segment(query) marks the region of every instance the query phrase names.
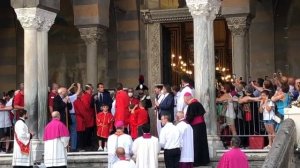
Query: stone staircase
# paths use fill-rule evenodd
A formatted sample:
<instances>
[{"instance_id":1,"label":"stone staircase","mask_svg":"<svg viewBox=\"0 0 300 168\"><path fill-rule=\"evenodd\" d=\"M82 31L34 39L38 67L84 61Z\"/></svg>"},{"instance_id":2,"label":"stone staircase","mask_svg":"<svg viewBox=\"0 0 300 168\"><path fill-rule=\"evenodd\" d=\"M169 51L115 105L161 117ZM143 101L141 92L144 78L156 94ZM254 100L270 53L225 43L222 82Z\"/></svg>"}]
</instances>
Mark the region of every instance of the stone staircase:
<instances>
[{"instance_id":1,"label":"stone staircase","mask_svg":"<svg viewBox=\"0 0 300 168\"><path fill-rule=\"evenodd\" d=\"M75 153L68 153L68 168L81 168L85 167L92 168L107 168L107 153L105 152L77 152ZM242 150L245 152L249 159L250 165L251 168L260 168L262 165L268 153L268 150ZM11 168L11 166L12 154L0 154L0 167L3 168ZM216 157L212 158L209 166L205 166L197 167L198 168L214 168L216 167L219 160L223 153L227 151L228 150L217 150L216 153ZM163 156L162 152L159 156L159 168L165 168L164 163ZM300 158L299 161L300 163Z\"/></svg>"}]
</instances>

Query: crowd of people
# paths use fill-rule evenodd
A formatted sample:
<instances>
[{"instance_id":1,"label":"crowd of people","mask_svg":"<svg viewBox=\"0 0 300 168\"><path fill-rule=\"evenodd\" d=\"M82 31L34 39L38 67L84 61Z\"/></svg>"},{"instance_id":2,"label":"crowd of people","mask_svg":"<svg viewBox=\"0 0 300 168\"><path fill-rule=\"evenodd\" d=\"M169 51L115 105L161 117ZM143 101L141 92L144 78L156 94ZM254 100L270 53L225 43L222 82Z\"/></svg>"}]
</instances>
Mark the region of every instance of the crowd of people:
<instances>
[{"instance_id":1,"label":"crowd of people","mask_svg":"<svg viewBox=\"0 0 300 168\"><path fill-rule=\"evenodd\" d=\"M128 165L134 165L137 167L158 167L158 155L163 148L166 167L181 167L186 168L196 166L207 165L210 161L207 140L206 127L204 119L205 110L199 101L193 97L194 91L191 81L187 76L183 76L181 82L181 88L177 86L170 86L166 84L157 84L153 89L155 93L154 101L151 100L148 87L143 84L143 77L140 77L140 83L135 89L131 88L124 88L122 83L117 83L116 88L112 91L105 88L103 83L98 83L96 92L94 92L93 86L89 84L83 86L78 83L74 83L68 88L53 83L49 92L48 103L49 111L47 112L49 122L45 128L43 140L44 142L44 163L47 167L66 166L67 162L67 158L66 147L70 152L85 151L104 151L108 153L108 167L131 167ZM7 116L5 117L10 125L5 126L7 130L4 137L8 140L6 151L9 152L9 140L13 137L9 136L12 132L14 136L13 153L13 166L31 166L32 162L30 145L32 138L37 134L28 129L25 121L28 117L27 111L24 108L24 84L21 84L17 91L10 91L4 96L5 100L0 101L0 110ZM152 134L150 132L151 122L157 123L157 128L151 128ZM150 119L150 115L156 115L155 120ZM11 130L13 124L13 130Z\"/></svg>"},{"instance_id":2,"label":"crowd of people","mask_svg":"<svg viewBox=\"0 0 300 168\"><path fill-rule=\"evenodd\" d=\"M280 73L275 73L272 79L265 78L267 79L258 78L257 80L246 82L238 80L238 79L233 82L226 82L218 85L217 90L217 110L219 133L221 136L225 146L231 144L227 140L231 138L225 138L228 134L233 136L238 135L238 136L242 135L241 140L241 146L245 148L249 147L249 142L248 137L257 134L266 134L268 145L265 146L265 149L270 149L274 140L276 132L280 126L280 124L284 118L284 108L290 107L292 102L299 100L300 83L300 79L296 79L292 77L288 77L284 76ZM261 123L263 123L263 130L261 125ZM230 133L224 129L227 128Z\"/></svg>"},{"instance_id":3,"label":"crowd of people","mask_svg":"<svg viewBox=\"0 0 300 168\"><path fill-rule=\"evenodd\" d=\"M186 168L205 165L210 163L208 148L206 126L204 118L205 110L200 102L194 97L195 91L188 76L181 76L181 87L164 84L158 84L153 88L155 95L152 99L149 95L149 89L144 83L142 75L136 88L126 88L118 82L114 90L107 90L103 83L98 83L96 93L91 83L83 86L79 83L74 83L68 88L53 83L49 92L48 101L49 112L47 112L49 122L44 131L45 153L45 164L52 166L66 166L66 146L70 152L85 151L104 151L108 153L108 167L158 167L158 155L162 148L166 167L179 167ZM247 83L239 80L221 83L217 86L217 120L220 135L224 134L224 128L228 127L232 136L244 135L248 133L250 135L255 134L260 120L254 118L261 117L268 135L269 144L264 148L269 149L272 145L275 134L284 116L284 108L288 107L292 101L298 99L300 87L300 80L276 74L273 79L260 79ZM25 124L27 113L24 107L24 84L20 84L18 91L12 90L6 93L0 102L0 137L5 143L3 151L9 152L10 146L9 140L14 136L14 153L13 166L30 166L30 159L24 165L19 158L26 157L30 158L29 143L35 133L31 132ZM243 136L240 146L247 146L248 141ZM254 129L245 130L240 128L246 125ZM250 103L258 102L257 108ZM151 134L149 128L155 124L157 128L151 128ZM58 146L58 150L52 150L53 146ZM153 121L152 115L156 116ZM14 130L11 129L14 124Z\"/></svg>"}]
</instances>

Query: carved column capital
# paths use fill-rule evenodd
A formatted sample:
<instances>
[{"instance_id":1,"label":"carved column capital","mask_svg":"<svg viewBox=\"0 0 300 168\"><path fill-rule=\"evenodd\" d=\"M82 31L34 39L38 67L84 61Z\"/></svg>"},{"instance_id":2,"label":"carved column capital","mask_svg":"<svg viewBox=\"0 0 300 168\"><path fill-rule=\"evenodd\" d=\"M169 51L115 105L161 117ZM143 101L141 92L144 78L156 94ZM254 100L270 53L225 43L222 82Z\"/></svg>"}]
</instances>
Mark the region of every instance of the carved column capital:
<instances>
[{"instance_id":1,"label":"carved column capital","mask_svg":"<svg viewBox=\"0 0 300 168\"><path fill-rule=\"evenodd\" d=\"M33 29L43 31L49 31L54 22L56 15L56 13L48 11L43 9L37 8L16 8L15 11L17 18L20 22L23 28L26 29Z\"/></svg>"},{"instance_id":2,"label":"carved column capital","mask_svg":"<svg viewBox=\"0 0 300 168\"><path fill-rule=\"evenodd\" d=\"M95 44L97 43L99 39L105 35L106 35L106 31L103 31L103 28L95 27L90 27L88 28L79 28L80 35L83 40L85 41L86 45Z\"/></svg>"},{"instance_id":3,"label":"carved column capital","mask_svg":"<svg viewBox=\"0 0 300 168\"><path fill-rule=\"evenodd\" d=\"M230 30L233 36L241 36L245 35L245 32L248 31L250 23L250 20L248 16L236 16L234 17L227 17L226 19L228 27Z\"/></svg>"},{"instance_id":4,"label":"carved column capital","mask_svg":"<svg viewBox=\"0 0 300 168\"><path fill-rule=\"evenodd\" d=\"M145 22L143 23L150 24L148 23L153 23L152 18L150 11L151 10L143 10L145 11L141 11L143 21Z\"/></svg>"},{"instance_id":5,"label":"carved column capital","mask_svg":"<svg viewBox=\"0 0 300 168\"><path fill-rule=\"evenodd\" d=\"M40 12L37 14L39 18L40 16L43 21L39 28L37 29L40 31L47 31L47 32L49 31L51 27L54 23L56 17L56 13L44 10L43 11L39 10Z\"/></svg>"},{"instance_id":6,"label":"carved column capital","mask_svg":"<svg viewBox=\"0 0 300 168\"><path fill-rule=\"evenodd\" d=\"M219 11L221 4L220 0L186 0L187 5L191 14L193 17L202 16L207 16L207 19L212 20L214 20Z\"/></svg>"}]
</instances>

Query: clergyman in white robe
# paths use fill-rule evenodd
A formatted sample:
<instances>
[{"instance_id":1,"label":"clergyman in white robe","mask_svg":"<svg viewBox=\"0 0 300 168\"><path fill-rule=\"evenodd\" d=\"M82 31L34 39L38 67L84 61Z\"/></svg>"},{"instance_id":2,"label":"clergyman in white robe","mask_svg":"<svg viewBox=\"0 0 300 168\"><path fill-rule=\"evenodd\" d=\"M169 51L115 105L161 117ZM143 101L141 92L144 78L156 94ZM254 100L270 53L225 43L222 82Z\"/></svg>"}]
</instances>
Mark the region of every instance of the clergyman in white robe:
<instances>
[{"instance_id":1,"label":"clergyman in white robe","mask_svg":"<svg viewBox=\"0 0 300 168\"><path fill-rule=\"evenodd\" d=\"M132 140L131 136L128 135L123 133L124 134L119 135L115 134L110 135L108 138L107 144L108 160L108 168L112 168L112 166L118 159L115 152L118 146L119 147L123 147L125 150L125 155L126 159L130 159L131 158L130 156L132 152L131 151L132 144Z\"/></svg>"},{"instance_id":2,"label":"clergyman in white robe","mask_svg":"<svg viewBox=\"0 0 300 168\"><path fill-rule=\"evenodd\" d=\"M178 129L180 133L181 146L181 150L180 165L190 165L191 167L193 166L194 158L194 152L193 131L192 127L181 118L179 122L176 126Z\"/></svg>"},{"instance_id":3,"label":"clergyman in white robe","mask_svg":"<svg viewBox=\"0 0 300 168\"><path fill-rule=\"evenodd\" d=\"M20 117L20 118L16 123L14 129L15 127L15 131L14 144L13 153L12 166L21 166L28 167L33 165L33 162L31 154L31 149L30 151L31 146L31 142L30 142L32 135L31 135L27 126L25 123L25 121L24 117ZM19 144L20 143L21 143L25 146L29 146L29 150L28 153L21 152L21 148ZM18 143L17 141L18 138Z\"/></svg>"},{"instance_id":4,"label":"clergyman in white robe","mask_svg":"<svg viewBox=\"0 0 300 168\"><path fill-rule=\"evenodd\" d=\"M148 133L144 133L144 135L138 138L133 142L132 149L134 156L136 159L136 168L158 168L158 157L160 150L160 145L158 140L159 139L155 137Z\"/></svg>"},{"instance_id":5,"label":"clergyman in white robe","mask_svg":"<svg viewBox=\"0 0 300 168\"><path fill-rule=\"evenodd\" d=\"M183 86L182 90L181 90L179 95L177 99L177 105L176 103L177 111L183 111L185 115L184 116L186 115L188 105L185 103L184 98L184 94L188 92L192 94L193 97L195 90L188 85L190 84L187 84Z\"/></svg>"},{"instance_id":6,"label":"clergyman in white robe","mask_svg":"<svg viewBox=\"0 0 300 168\"><path fill-rule=\"evenodd\" d=\"M159 108L158 110L156 108L157 112L156 110L157 116L156 118L157 122L157 133L159 136L161 129L161 121L159 117L158 118L159 114L159 110L158 112ZM156 100L159 105L165 97L165 95L161 93L161 95L160 93L156 99L155 97L155 102Z\"/></svg>"},{"instance_id":7,"label":"clergyman in white robe","mask_svg":"<svg viewBox=\"0 0 300 168\"><path fill-rule=\"evenodd\" d=\"M113 164L112 168L136 168L136 166L133 160L129 159L131 160L119 160Z\"/></svg>"},{"instance_id":8,"label":"clergyman in white robe","mask_svg":"<svg viewBox=\"0 0 300 168\"><path fill-rule=\"evenodd\" d=\"M52 113L52 121L48 123L46 127L45 126L43 141L44 139L44 164L48 167L62 167L67 166L67 148L69 141L70 137L69 136L69 132L66 126L60 121L59 112L55 111L53 112Z\"/></svg>"}]
</instances>

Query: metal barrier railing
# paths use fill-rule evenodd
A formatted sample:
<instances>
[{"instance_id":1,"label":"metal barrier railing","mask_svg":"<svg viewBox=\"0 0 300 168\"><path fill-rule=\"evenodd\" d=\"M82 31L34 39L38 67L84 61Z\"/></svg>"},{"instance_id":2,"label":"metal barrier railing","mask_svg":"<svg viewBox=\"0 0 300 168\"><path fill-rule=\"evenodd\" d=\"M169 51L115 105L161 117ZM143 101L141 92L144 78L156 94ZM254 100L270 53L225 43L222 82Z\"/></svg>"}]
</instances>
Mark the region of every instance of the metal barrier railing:
<instances>
[{"instance_id":1,"label":"metal barrier railing","mask_svg":"<svg viewBox=\"0 0 300 168\"><path fill-rule=\"evenodd\" d=\"M231 137L235 135L241 137L241 146L247 148L249 145L249 137L262 137L259 141L265 141L263 137L269 137L265 127L263 119L263 114L259 112L259 102L255 102L240 104L237 102L229 102L233 104L234 115L231 115L232 118L226 116L226 112L228 107L228 103L216 103L217 109L217 128L218 134L222 141L225 147L230 146ZM263 143L264 145L267 143Z\"/></svg>"}]
</instances>

